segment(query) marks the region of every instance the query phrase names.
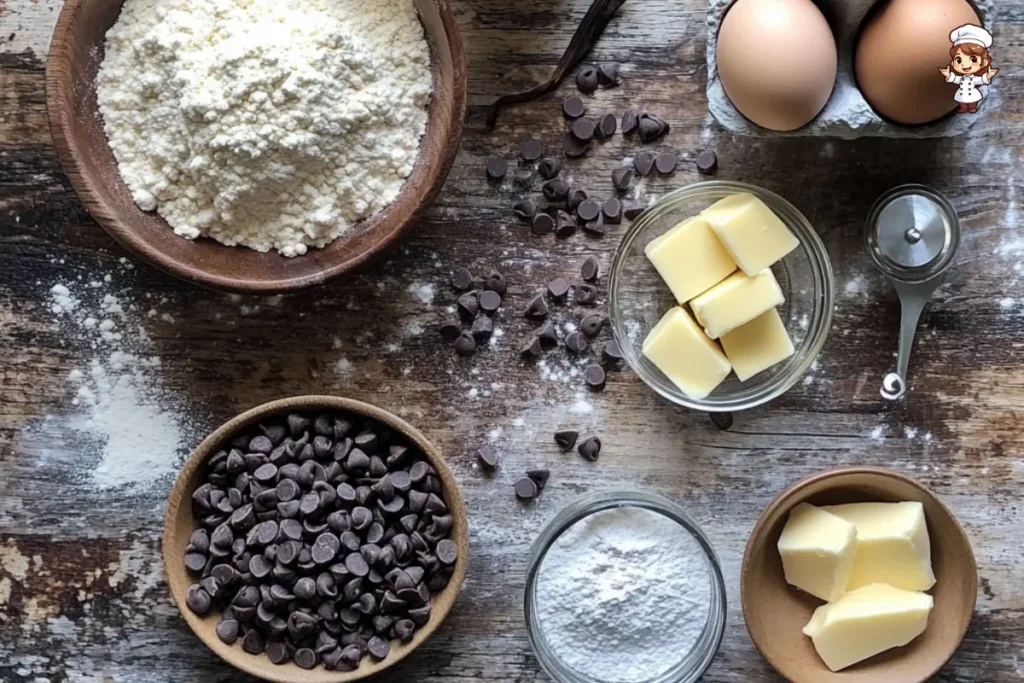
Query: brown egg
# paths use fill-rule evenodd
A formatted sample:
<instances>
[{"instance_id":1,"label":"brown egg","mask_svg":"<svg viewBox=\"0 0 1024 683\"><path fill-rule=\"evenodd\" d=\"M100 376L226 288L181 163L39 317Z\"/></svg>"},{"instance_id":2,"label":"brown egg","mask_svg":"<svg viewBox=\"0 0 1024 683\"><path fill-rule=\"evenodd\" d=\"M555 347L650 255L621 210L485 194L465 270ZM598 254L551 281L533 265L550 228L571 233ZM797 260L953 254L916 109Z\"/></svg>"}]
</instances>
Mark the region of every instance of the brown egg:
<instances>
[{"instance_id":1,"label":"brown egg","mask_svg":"<svg viewBox=\"0 0 1024 683\"><path fill-rule=\"evenodd\" d=\"M718 68L726 94L741 113L756 124L772 130L787 131L799 128L811 121L825 106L835 85L837 70L837 52L834 36L824 16L811 0L737 0L725 16L719 32L717 50Z\"/></svg>"},{"instance_id":2,"label":"brown egg","mask_svg":"<svg viewBox=\"0 0 1024 683\"><path fill-rule=\"evenodd\" d=\"M958 85L946 83L939 70L950 65L950 32L967 23L981 24L978 14L966 0L891 0L869 21L858 42L855 65L858 86L871 106L884 117L903 124L922 124L941 118L957 106L954 99Z\"/></svg>"}]
</instances>

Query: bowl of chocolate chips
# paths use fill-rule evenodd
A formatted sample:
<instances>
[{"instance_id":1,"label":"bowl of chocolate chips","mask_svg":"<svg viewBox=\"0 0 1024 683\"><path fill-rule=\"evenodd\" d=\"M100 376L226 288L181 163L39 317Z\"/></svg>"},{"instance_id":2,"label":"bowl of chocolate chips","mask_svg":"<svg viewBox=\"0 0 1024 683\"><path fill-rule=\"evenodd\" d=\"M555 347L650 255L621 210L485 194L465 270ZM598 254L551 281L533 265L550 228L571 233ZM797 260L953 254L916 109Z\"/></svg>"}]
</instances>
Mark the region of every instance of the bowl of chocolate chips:
<instances>
[{"instance_id":1,"label":"bowl of chocolate chips","mask_svg":"<svg viewBox=\"0 0 1024 683\"><path fill-rule=\"evenodd\" d=\"M281 683L337 683L360 680L399 662L432 635L448 614L461 588L468 561L468 527L466 510L457 486L439 451L416 429L390 412L355 400L326 396L305 396L274 401L240 414L212 433L187 460L172 490L165 519L163 555L171 593L187 623L206 645L227 662L246 673Z\"/></svg>"}]
</instances>

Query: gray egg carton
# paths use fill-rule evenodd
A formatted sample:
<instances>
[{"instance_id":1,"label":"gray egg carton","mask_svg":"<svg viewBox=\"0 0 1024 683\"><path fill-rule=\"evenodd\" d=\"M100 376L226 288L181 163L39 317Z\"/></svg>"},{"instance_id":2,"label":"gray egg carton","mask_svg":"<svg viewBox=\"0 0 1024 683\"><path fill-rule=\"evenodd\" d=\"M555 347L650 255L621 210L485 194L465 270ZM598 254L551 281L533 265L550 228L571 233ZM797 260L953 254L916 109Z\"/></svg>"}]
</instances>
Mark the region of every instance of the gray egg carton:
<instances>
[{"instance_id":1,"label":"gray egg carton","mask_svg":"<svg viewBox=\"0 0 1024 683\"><path fill-rule=\"evenodd\" d=\"M736 134L782 136L818 136L851 139L864 137L917 138L952 137L965 133L982 117L988 108L998 103L998 88L986 92L986 101L977 114L952 116L924 126L901 126L887 122L873 110L855 84L854 67L855 44L863 21L878 0L816 0L836 34L838 53L838 72L836 85L823 111L806 126L791 132L769 131L749 121L733 105L726 94L717 69L717 40L720 24L733 0L709 0L706 55L708 68L707 96L711 113L722 126ZM978 0L973 3L982 16L990 15L992 0Z\"/></svg>"}]
</instances>

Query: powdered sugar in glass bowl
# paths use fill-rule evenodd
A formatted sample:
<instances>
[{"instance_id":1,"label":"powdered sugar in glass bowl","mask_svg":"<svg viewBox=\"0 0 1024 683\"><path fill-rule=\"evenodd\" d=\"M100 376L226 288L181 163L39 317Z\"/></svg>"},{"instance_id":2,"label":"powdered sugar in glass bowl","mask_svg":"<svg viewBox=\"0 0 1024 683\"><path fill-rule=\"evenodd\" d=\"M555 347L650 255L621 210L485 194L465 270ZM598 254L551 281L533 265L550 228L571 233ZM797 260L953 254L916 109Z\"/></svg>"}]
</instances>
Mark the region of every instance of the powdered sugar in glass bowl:
<instances>
[{"instance_id":1,"label":"powdered sugar in glass bowl","mask_svg":"<svg viewBox=\"0 0 1024 683\"><path fill-rule=\"evenodd\" d=\"M725 624L726 605L725 588L718 562L706 537L678 505L658 495L636 492L592 494L565 508L542 532L532 548L527 575L525 610L530 642L542 668L558 683L693 683L706 671L719 647Z\"/></svg>"}]
</instances>

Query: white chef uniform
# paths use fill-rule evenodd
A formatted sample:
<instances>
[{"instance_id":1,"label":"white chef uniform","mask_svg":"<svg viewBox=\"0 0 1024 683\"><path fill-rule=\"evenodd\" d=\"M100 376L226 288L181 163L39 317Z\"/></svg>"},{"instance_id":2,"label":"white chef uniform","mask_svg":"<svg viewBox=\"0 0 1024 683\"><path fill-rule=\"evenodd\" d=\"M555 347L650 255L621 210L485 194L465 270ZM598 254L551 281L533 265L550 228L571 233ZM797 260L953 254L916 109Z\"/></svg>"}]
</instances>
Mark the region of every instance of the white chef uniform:
<instances>
[{"instance_id":1,"label":"white chef uniform","mask_svg":"<svg viewBox=\"0 0 1024 683\"><path fill-rule=\"evenodd\" d=\"M962 75L957 73L951 68L950 73L946 80L950 83L955 83L960 86L954 98L957 103L968 104L981 102L985 98L977 86L982 85L989 85L991 81L987 69L983 75ZM989 49L993 43L993 38L990 32L978 26L968 24L955 29L950 35L950 40L955 47L965 44L975 44Z\"/></svg>"}]
</instances>

